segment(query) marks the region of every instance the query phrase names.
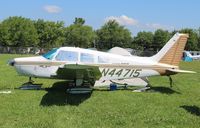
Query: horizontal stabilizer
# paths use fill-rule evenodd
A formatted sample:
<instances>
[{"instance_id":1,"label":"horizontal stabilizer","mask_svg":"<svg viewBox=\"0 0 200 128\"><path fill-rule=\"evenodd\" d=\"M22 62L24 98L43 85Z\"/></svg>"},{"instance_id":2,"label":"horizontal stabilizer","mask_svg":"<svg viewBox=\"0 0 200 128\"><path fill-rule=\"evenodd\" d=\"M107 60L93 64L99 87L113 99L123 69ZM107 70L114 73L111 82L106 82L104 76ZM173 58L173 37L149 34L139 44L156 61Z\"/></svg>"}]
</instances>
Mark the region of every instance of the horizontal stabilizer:
<instances>
[{"instance_id":1,"label":"horizontal stabilizer","mask_svg":"<svg viewBox=\"0 0 200 128\"><path fill-rule=\"evenodd\" d=\"M169 71L177 73L197 73L193 71L182 70L176 69L166 69Z\"/></svg>"}]
</instances>

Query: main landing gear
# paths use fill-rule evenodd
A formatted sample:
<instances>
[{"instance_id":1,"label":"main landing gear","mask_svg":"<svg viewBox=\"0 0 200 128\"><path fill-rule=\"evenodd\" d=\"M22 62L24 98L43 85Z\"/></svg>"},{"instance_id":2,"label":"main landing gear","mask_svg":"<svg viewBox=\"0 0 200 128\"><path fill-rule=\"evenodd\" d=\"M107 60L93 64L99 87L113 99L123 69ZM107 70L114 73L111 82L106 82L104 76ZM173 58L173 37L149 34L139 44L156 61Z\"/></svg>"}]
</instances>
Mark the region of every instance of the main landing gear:
<instances>
[{"instance_id":1,"label":"main landing gear","mask_svg":"<svg viewBox=\"0 0 200 128\"><path fill-rule=\"evenodd\" d=\"M169 74L168 76L170 84L171 89L173 86L173 80L171 76Z\"/></svg>"},{"instance_id":2,"label":"main landing gear","mask_svg":"<svg viewBox=\"0 0 200 128\"><path fill-rule=\"evenodd\" d=\"M91 87L90 83L86 82L82 79L75 79L73 83L69 83L73 86L69 86L69 87L66 92L72 94L87 94L92 93L92 91L93 89L89 87Z\"/></svg>"}]
</instances>

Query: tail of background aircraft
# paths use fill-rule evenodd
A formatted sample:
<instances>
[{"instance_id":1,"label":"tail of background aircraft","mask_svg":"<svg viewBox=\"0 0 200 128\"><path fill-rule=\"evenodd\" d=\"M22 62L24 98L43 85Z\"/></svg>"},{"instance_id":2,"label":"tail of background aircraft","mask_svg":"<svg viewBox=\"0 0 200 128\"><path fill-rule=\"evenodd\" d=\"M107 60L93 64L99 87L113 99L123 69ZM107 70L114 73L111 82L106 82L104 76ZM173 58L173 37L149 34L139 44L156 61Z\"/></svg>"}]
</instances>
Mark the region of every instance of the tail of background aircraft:
<instances>
[{"instance_id":1,"label":"tail of background aircraft","mask_svg":"<svg viewBox=\"0 0 200 128\"><path fill-rule=\"evenodd\" d=\"M185 56L192 58L192 56L189 51L185 51L183 52L187 55Z\"/></svg>"},{"instance_id":2,"label":"tail of background aircraft","mask_svg":"<svg viewBox=\"0 0 200 128\"><path fill-rule=\"evenodd\" d=\"M179 65L179 63L181 60L186 43L189 36L188 34L182 34L176 33L166 44L156 55L152 56L152 59L160 63L161 63L177 66Z\"/></svg>"}]
</instances>

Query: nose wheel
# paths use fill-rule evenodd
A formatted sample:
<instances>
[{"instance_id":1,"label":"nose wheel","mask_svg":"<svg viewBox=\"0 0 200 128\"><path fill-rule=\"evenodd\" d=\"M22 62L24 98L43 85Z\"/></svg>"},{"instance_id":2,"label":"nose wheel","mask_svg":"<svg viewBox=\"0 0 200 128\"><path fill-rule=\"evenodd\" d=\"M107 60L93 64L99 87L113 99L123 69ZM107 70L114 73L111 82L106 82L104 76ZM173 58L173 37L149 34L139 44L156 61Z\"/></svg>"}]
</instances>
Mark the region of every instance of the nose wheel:
<instances>
[{"instance_id":1,"label":"nose wheel","mask_svg":"<svg viewBox=\"0 0 200 128\"><path fill-rule=\"evenodd\" d=\"M26 83L22 84L22 86L18 88L20 88L22 90L40 90L42 85L43 84L34 84L34 81L30 78L32 77L29 77L29 81Z\"/></svg>"},{"instance_id":2,"label":"nose wheel","mask_svg":"<svg viewBox=\"0 0 200 128\"><path fill-rule=\"evenodd\" d=\"M32 77L29 77L29 78L28 82L27 82L23 84L30 85L34 85L34 80L33 82Z\"/></svg>"}]
</instances>

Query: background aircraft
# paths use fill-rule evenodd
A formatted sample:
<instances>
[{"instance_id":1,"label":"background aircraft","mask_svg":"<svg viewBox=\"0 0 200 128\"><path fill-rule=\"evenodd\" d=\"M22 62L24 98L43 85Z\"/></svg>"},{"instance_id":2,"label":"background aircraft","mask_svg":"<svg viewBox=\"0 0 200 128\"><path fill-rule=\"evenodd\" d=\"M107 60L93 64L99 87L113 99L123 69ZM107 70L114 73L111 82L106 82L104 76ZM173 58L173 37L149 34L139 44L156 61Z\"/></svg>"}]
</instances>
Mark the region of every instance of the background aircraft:
<instances>
[{"instance_id":1,"label":"background aircraft","mask_svg":"<svg viewBox=\"0 0 200 128\"><path fill-rule=\"evenodd\" d=\"M189 51L185 51L183 52L184 56L183 54L184 58L188 57L192 59L193 60L200 60L200 55L191 55L191 53Z\"/></svg>"},{"instance_id":2,"label":"background aircraft","mask_svg":"<svg viewBox=\"0 0 200 128\"><path fill-rule=\"evenodd\" d=\"M179 73L195 73L191 71L180 70L178 65L181 60L183 51L188 38L188 34L180 34L178 33L173 36L159 52L155 55L151 57L144 57L132 56L129 52L117 49L120 51L116 53L116 49L109 52L104 52L74 47L63 47L56 49L50 51L42 56L30 57L20 58L16 58L10 61L9 64L14 67L20 75L29 76L29 83L32 83L31 77L42 78L62 79L67 80L71 80L75 82L74 86L78 87L83 86L96 86L98 82L98 84L103 84L105 81L118 82L125 79L130 80L130 79L134 80L139 79L147 82L147 77L151 76L162 75L168 76L173 75ZM124 81L120 82L123 83Z\"/></svg>"}]
</instances>

